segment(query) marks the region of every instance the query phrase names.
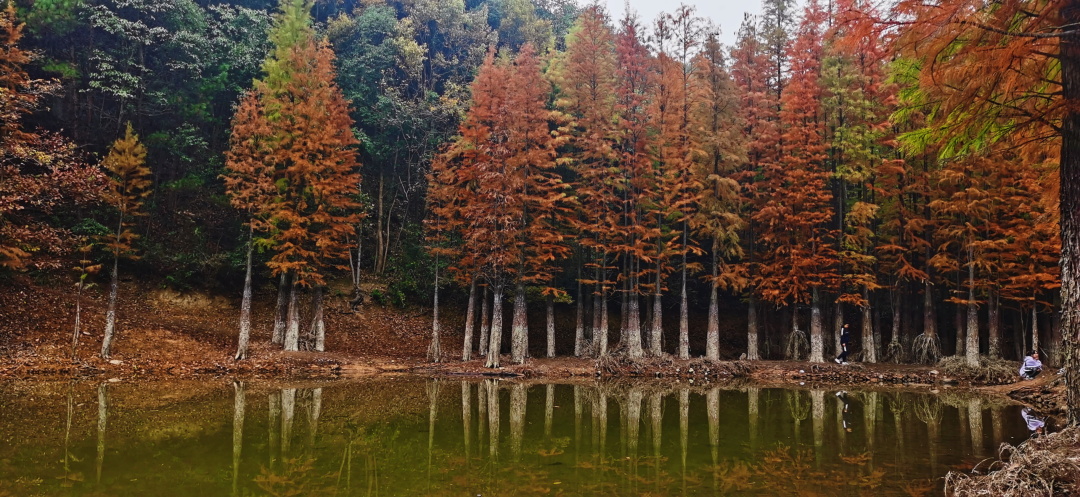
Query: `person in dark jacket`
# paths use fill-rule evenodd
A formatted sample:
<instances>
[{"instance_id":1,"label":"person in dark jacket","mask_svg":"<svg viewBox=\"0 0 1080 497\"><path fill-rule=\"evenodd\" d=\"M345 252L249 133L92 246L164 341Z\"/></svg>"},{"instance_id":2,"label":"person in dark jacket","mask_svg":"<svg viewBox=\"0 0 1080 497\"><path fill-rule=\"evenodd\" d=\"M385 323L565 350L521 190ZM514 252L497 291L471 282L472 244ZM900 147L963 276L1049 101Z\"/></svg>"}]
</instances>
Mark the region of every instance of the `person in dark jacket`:
<instances>
[{"instance_id":1,"label":"person in dark jacket","mask_svg":"<svg viewBox=\"0 0 1080 497\"><path fill-rule=\"evenodd\" d=\"M850 328L848 323L845 323L840 330L840 341L841 353L834 359L837 364L847 364L846 359L849 353L850 333Z\"/></svg>"}]
</instances>

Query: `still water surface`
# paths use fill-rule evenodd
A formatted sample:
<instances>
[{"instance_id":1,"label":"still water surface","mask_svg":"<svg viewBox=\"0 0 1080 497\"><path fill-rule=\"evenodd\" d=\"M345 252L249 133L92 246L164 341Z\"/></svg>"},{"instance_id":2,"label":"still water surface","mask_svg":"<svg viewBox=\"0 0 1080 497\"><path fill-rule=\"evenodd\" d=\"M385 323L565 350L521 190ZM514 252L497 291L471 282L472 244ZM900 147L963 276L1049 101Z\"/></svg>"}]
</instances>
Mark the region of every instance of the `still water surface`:
<instances>
[{"instance_id":1,"label":"still water surface","mask_svg":"<svg viewBox=\"0 0 1080 497\"><path fill-rule=\"evenodd\" d=\"M299 384L235 383L228 380L154 383L8 383L0 394L0 495L307 496L488 496L877 495L940 495L943 475L950 470L967 470L993 456L1001 442L1018 443L1029 435L1018 407L985 397L889 391L790 390L749 386L654 383L541 384L499 380L435 380L400 378L367 381Z\"/></svg>"}]
</instances>

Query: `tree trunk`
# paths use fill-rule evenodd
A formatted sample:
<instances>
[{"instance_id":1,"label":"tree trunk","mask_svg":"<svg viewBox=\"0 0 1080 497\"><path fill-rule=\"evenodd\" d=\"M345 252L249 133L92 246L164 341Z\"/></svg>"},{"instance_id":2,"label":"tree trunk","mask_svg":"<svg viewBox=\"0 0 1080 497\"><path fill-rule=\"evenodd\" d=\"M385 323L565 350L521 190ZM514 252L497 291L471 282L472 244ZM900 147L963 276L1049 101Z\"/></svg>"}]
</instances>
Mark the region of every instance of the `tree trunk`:
<instances>
[{"instance_id":1,"label":"tree trunk","mask_svg":"<svg viewBox=\"0 0 1080 497\"><path fill-rule=\"evenodd\" d=\"M608 347L608 338L610 335L608 297L606 284L602 284L600 290L600 299L601 297L600 310L601 314L599 322L600 327L597 333L600 338L600 347L603 351L603 354L606 355ZM606 269L601 272L603 278L601 281L606 282Z\"/></svg>"},{"instance_id":2,"label":"tree trunk","mask_svg":"<svg viewBox=\"0 0 1080 497\"><path fill-rule=\"evenodd\" d=\"M1000 322L1000 305L998 289L992 288L989 293L988 306L988 354L991 359L1001 359L1000 341L1001 337Z\"/></svg>"},{"instance_id":3,"label":"tree trunk","mask_svg":"<svg viewBox=\"0 0 1080 497\"><path fill-rule=\"evenodd\" d=\"M955 345L954 356L966 356L966 308L957 303L954 308L955 340Z\"/></svg>"},{"instance_id":4,"label":"tree trunk","mask_svg":"<svg viewBox=\"0 0 1080 497\"><path fill-rule=\"evenodd\" d=\"M250 338L251 318L252 282L253 229L249 227L249 238L247 246L247 250L245 276L244 286L242 296L239 330L238 348L233 360L242 360L247 359Z\"/></svg>"},{"instance_id":5,"label":"tree trunk","mask_svg":"<svg viewBox=\"0 0 1080 497\"><path fill-rule=\"evenodd\" d=\"M748 300L748 304L747 355L747 360L760 360L758 337L758 319L756 308L756 299L751 295Z\"/></svg>"},{"instance_id":6,"label":"tree trunk","mask_svg":"<svg viewBox=\"0 0 1080 497\"><path fill-rule=\"evenodd\" d=\"M712 269L713 280L710 285L710 297L708 314L706 344L706 358L710 360L719 360L719 334L718 293L716 282L718 274L718 264L716 252L718 244L714 242L713 246Z\"/></svg>"},{"instance_id":7,"label":"tree trunk","mask_svg":"<svg viewBox=\"0 0 1080 497\"><path fill-rule=\"evenodd\" d=\"M656 285L654 292L651 321L650 342L650 354L657 357L663 353L662 348L663 321L662 316L662 278L660 272L659 264L657 264Z\"/></svg>"},{"instance_id":8,"label":"tree trunk","mask_svg":"<svg viewBox=\"0 0 1080 497\"><path fill-rule=\"evenodd\" d=\"M500 367L500 361L502 330L502 322L503 318L502 314L503 286L502 280L498 279L494 284L493 289L493 297L490 335L489 340L488 353L484 367L492 368L496 368Z\"/></svg>"},{"instance_id":9,"label":"tree trunk","mask_svg":"<svg viewBox=\"0 0 1080 497\"><path fill-rule=\"evenodd\" d=\"M318 352L325 352L325 333L324 306L325 287L321 285L316 285L313 289L313 318L310 330L310 335L313 339L314 345L314 350Z\"/></svg>"},{"instance_id":10,"label":"tree trunk","mask_svg":"<svg viewBox=\"0 0 1080 497\"><path fill-rule=\"evenodd\" d=\"M432 336L427 355L430 361L436 363L441 362L442 353L441 350L441 325L439 317L439 298L440 294L439 289L439 278L438 259L436 259L436 265L434 286L433 305Z\"/></svg>"},{"instance_id":11,"label":"tree trunk","mask_svg":"<svg viewBox=\"0 0 1080 497\"><path fill-rule=\"evenodd\" d=\"M387 242L383 229L384 209L384 191L385 175L380 170L379 181L379 185L377 197L376 228L376 235L375 270L376 274L382 274L385 269L385 259L384 255Z\"/></svg>"},{"instance_id":12,"label":"tree trunk","mask_svg":"<svg viewBox=\"0 0 1080 497\"><path fill-rule=\"evenodd\" d=\"M863 287L862 294L864 304L861 310L862 318L862 334L863 362L870 363L875 363L878 361L877 350L878 337L873 325L869 293L867 289Z\"/></svg>"},{"instance_id":13,"label":"tree trunk","mask_svg":"<svg viewBox=\"0 0 1080 497\"><path fill-rule=\"evenodd\" d=\"M476 297L476 279L475 276L471 278L465 323L464 340L462 354L462 360L467 361L471 360L472 352L473 332L475 303Z\"/></svg>"},{"instance_id":14,"label":"tree trunk","mask_svg":"<svg viewBox=\"0 0 1080 497\"><path fill-rule=\"evenodd\" d=\"M288 313L287 325L284 340L284 350L289 351L297 351L299 339L299 312L297 300L297 284L294 278L290 278L289 293Z\"/></svg>"},{"instance_id":15,"label":"tree trunk","mask_svg":"<svg viewBox=\"0 0 1080 497\"><path fill-rule=\"evenodd\" d=\"M513 312L511 348L511 361L518 364L524 364L528 351L527 298L525 292L524 282L518 278L515 289L515 296Z\"/></svg>"},{"instance_id":16,"label":"tree trunk","mask_svg":"<svg viewBox=\"0 0 1080 497\"><path fill-rule=\"evenodd\" d=\"M679 327L679 344L678 353L680 359L689 359L689 337L688 314L687 291L687 264L685 251L684 250L681 274L680 304ZM686 247L686 221L683 222L683 246Z\"/></svg>"},{"instance_id":17,"label":"tree trunk","mask_svg":"<svg viewBox=\"0 0 1080 497\"><path fill-rule=\"evenodd\" d=\"M575 326L574 357L581 357L584 352L584 298L582 286L579 278L577 286L576 313Z\"/></svg>"},{"instance_id":18,"label":"tree trunk","mask_svg":"<svg viewBox=\"0 0 1080 497\"><path fill-rule=\"evenodd\" d=\"M886 359L892 362L899 363L903 361L903 342L901 338L902 313L901 308L902 295L899 288L894 288L890 291L891 323L891 332L889 350L886 354Z\"/></svg>"},{"instance_id":19,"label":"tree trunk","mask_svg":"<svg viewBox=\"0 0 1080 497\"><path fill-rule=\"evenodd\" d=\"M545 385L545 404L544 427L544 440L550 440L552 431L554 408L554 384L549 383Z\"/></svg>"},{"instance_id":20,"label":"tree trunk","mask_svg":"<svg viewBox=\"0 0 1080 497\"><path fill-rule=\"evenodd\" d=\"M549 358L555 357L555 331L554 308L554 296L549 294L546 300L546 328L547 348L546 353Z\"/></svg>"},{"instance_id":21,"label":"tree trunk","mask_svg":"<svg viewBox=\"0 0 1080 497\"><path fill-rule=\"evenodd\" d=\"M979 338L978 315L978 307L975 300L974 262L973 247L969 245L968 252L969 263L968 270L968 283L969 289L967 307L967 317L966 330L967 334L966 347L966 362L968 366L974 367L978 367L979 363Z\"/></svg>"},{"instance_id":22,"label":"tree trunk","mask_svg":"<svg viewBox=\"0 0 1080 497\"><path fill-rule=\"evenodd\" d=\"M76 309L72 340L71 357L73 361L78 360L77 351L78 342L81 331L81 296L85 283L85 272L81 277L77 285Z\"/></svg>"},{"instance_id":23,"label":"tree trunk","mask_svg":"<svg viewBox=\"0 0 1080 497\"><path fill-rule=\"evenodd\" d=\"M490 320L491 316L489 312L489 302L490 286L485 284L481 301L480 333L479 356L486 357L488 353L489 347Z\"/></svg>"},{"instance_id":24,"label":"tree trunk","mask_svg":"<svg viewBox=\"0 0 1080 497\"><path fill-rule=\"evenodd\" d=\"M811 309L810 338L810 362L824 362L823 343L823 327L820 303L820 294L819 289L815 287L812 291L812 305Z\"/></svg>"},{"instance_id":25,"label":"tree trunk","mask_svg":"<svg viewBox=\"0 0 1080 497\"><path fill-rule=\"evenodd\" d=\"M102 345L100 356L103 359L109 359L111 352L111 344L114 337L116 316L116 307L118 288L118 254L114 254L114 264L111 273L111 278L108 308L106 316L106 323Z\"/></svg>"},{"instance_id":26,"label":"tree trunk","mask_svg":"<svg viewBox=\"0 0 1080 497\"><path fill-rule=\"evenodd\" d=\"M286 271L280 274L278 292L275 310L275 314L274 325L272 333L272 343L280 345L284 343L284 336L288 318L288 294L289 276Z\"/></svg>"},{"instance_id":27,"label":"tree trunk","mask_svg":"<svg viewBox=\"0 0 1080 497\"><path fill-rule=\"evenodd\" d=\"M1040 346L1038 326L1038 322L1037 305L1033 302L1031 313L1031 328L1032 342L1031 351L1040 352Z\"/></svg>"},{"instance_id":28,"label":"tree trunk","mask_svg":"<svg viewBox=\"0 0 1080 497\"><path fill-rule=\"evenodd\" d=\"M846 322L843 310L843 304L840 302L836 302L834 306L834 316L833 314L834 322L833 331L834 356L839 355L842 349L840 342L841 329L843 325Z\"/></svg>"},{"instance_id":29,"label":"tree trunk","mask_svg":"<svg viewBox=\"0 0 1080 497\"><path fill-rule=\"evenodd\" d=\"M624 343L628 354L632 357L641 357L643 353L641 338L640 318L639 299L637 294L629 295L627 300L626 329L624 334L621 338L622 343ZM631 276L632 280L636 281L636 276Z\"/></svg>"},{"instance_id":30,"label":"tree trunk","mask_svg":"<svg viewBox=\"0 0 1080 497\"><path fill-rule=\"evenodd\" d=\"M935 338L937 337L936 318L932 288L932 284L928 278L924 283L924 298L923 317L924 335Z\"/></svg>"},{"instance_id":31,"label":"tree trunk","mask_svg":"<svg viewBox=\"0 0 1080 497\"><path fill-rule=\"evenodd\" d=\"M608 339L607 334L601 331L601 299L601 284L598 282L595 287L592 299L592 323L591 327L594 352L598 357L607 356L607 345ZM599 268L596 273L597 282L600 280Z\"/></svg>"}]
</instances>

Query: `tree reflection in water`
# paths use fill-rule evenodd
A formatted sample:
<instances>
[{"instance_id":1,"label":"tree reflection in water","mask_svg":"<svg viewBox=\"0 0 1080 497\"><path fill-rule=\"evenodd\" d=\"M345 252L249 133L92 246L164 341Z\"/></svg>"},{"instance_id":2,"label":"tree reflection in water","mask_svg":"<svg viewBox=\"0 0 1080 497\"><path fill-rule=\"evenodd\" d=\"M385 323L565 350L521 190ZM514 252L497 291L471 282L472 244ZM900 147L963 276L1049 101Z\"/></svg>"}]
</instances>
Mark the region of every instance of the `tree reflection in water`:
<instances>
[{"instance_id":1,"label":"tree reflection in water","mask_svg":"<svg viewBox=\"0 0 1080 497\"><path fill-rule=\"evenodd\" d=\"M445 393L447 381L402 379L388 384L275 388L252 381L221 383L213 396L200 394L174 404L133 400L134 384L63 384L56 388L49 412L59 413L47 447L32 446L35 431L19 432L0 419L10 439L27 440L18 448L0 448L0 494L21 495L433 495L564 495L920 495L940 489L940 478L947 469L977 464L980 451L1027 435L1016 408L987 398L902 392L848 392L846 402L830 390L783 390L741 386L676 384L644 381L548 385L513 379L457 380L452 396ZM13 413L26 396L0 393L0 400ZM48 460L34 460L25 454L46 453ZM11 468L25 460L36 464L18 467L15 477ZM990 410L993 428L982 426Z\"/></svg>"}]
</instances>

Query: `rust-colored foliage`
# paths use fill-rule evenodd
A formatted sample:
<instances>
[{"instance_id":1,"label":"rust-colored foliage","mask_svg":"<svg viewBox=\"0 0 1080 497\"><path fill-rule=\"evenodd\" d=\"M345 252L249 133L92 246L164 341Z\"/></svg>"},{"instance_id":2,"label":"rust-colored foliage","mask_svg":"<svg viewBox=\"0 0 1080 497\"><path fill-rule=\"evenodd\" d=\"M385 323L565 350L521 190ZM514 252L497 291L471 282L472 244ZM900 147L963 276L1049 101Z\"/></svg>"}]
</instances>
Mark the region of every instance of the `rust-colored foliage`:
<instances>
[{"instance_id":1,"label":"rust-colored foliage","mask_svg":"<svg viewBox=\"0 0 1080 497\"><path fill-rule=\"evenodd\" d=\"M74 144L57 134L24 130L22 119L39 108L41 98L56 89L56 82L30 79L24 67L31 61L31 54L19 47L24 25L17 21L13 3L9 1L0 13L0 268L22 269L33 256L45 254L58 255L70 250L76 243L69 231L54 224L53 215L65 208L99 202L105 186L105 178L99 169L86 163ZM55 264L39 256L34 265L55 267Z\"/></svg>"},{"instance_id":2,"label":"rust-colored foliage","mask_svg":"<svg viewBox=\"0 0 1080 497\"><path fill-rule=\"evenodd\" d=\"M453 144L434 161L431 176L429 229L438 237L457 237L462 242L460 251L436 246L433 251L458 258L456 266L465 273L476 271L490 281L508 276L529 283L543 283L550 279L554 261L567 253L563 234L558 228L566 210L565 186L554 170L557 140L550 131L550 116L544 105L551 89L540 73L539 60L529 44L511 61L506 57L496 61L493 51L489 53L472 86L473 102Z\"/></svg>"},{"instance_id":3,"label":"rust-colored foliage","mask_svg":"<svg viewBox=\"0 0 1080 497\"><path fill-rule=\"evenodd\" d=\"M110 173L109 189L104 193L104 200L118 212L117 231L103 238L103 243L114 257L138 258L132 243L140 236L130 229L134 217L147 215L142 210L144 200L151 192L150 168L145 164L147 151L145 146L139 142L138 136L133 133L132 126L128 123L124 137L116 140L102 163L103 167Z\"/></svg>"},{"instance_id":4,"label":"rust-colored foliage","mask_svg":"<svg viewBox=\"0 0 1080 497\"><path fill-rule=\"evenodd\" d=\"M836 268L835 232L827 224L833 217L832 196L827 184L828 174L824 169L824 123L821 105L822 90L819 79L821 55L821 10L812 2L805 15L798 35L790 46L791 78L783 93L780 121L782 127L781 154L777 161L764 165L763 179L758 188L769 196L754 215L754 220L760 225L759 238L763 251L755 281L758 291L764 299L780 304L809 303L812 288L835 288Z\"/></svg>"},{"instance_id":5,"label":"rust-colored foliage","mask_svg":"<svg viewBox=\"0 0 1080 497\"><path fill-rule=\"evenodd\" d=\"M348 104L334 81L333 52L327 43L306 39L287 49L278 65L288 68L287 77L281 80L257 82L254 91L244 96L234 118L231 147L227 155L226 185L234 206L251 214L253 227L262 237L258 242L274 251L268 266L274 274L293 273L301 286L324 285L327 269L340 267L348 252L347 242L361 216L356 198L360 180L355 147L358 143L352 132Z\"/></svg>"}]
</instances>

